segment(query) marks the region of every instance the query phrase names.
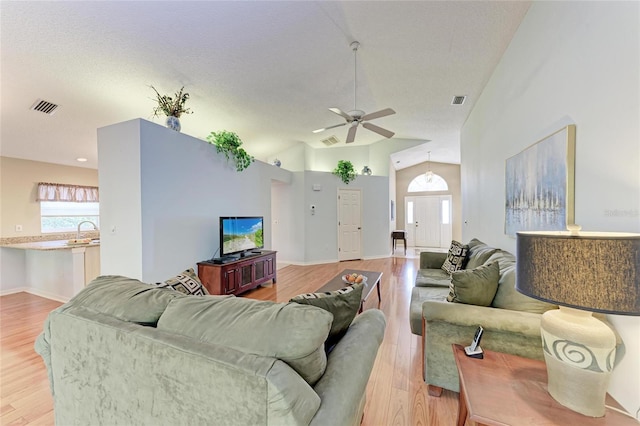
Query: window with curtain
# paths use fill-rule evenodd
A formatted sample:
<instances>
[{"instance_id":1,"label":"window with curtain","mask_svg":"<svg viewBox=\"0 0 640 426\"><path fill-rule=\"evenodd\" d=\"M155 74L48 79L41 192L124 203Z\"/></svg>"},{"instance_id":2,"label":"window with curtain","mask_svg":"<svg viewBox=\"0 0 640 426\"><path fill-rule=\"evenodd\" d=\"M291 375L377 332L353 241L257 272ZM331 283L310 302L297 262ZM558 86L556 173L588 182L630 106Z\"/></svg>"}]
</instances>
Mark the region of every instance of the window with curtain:
<instances>
[{"instance_id":1,"label":"window with curtain","mask_svg":"<svg viewBox=\"0 0 640 426\"><path fill-rule=\"evenodd\" d=\"M75 232L79 224L84 221L91 221L99 227L99 192L97 187L61 184L47 183L38 183L38 199L40 203L41 213L41 233ZM91 224L86 224L86 230L92 230Z\"/></svg>"},{"instance_id":2,"label":"window with curtain","mask_svg":"<svg viewBox=\"0 0 640 426\"><path fill-rule=\"evenodd\" d=\"M38 185L38 196L37 201L62 201L82 203L83 202L99 202L99 192L98 187L73 185L52 183L39 182Z\"/></svg>"}]
</instances>

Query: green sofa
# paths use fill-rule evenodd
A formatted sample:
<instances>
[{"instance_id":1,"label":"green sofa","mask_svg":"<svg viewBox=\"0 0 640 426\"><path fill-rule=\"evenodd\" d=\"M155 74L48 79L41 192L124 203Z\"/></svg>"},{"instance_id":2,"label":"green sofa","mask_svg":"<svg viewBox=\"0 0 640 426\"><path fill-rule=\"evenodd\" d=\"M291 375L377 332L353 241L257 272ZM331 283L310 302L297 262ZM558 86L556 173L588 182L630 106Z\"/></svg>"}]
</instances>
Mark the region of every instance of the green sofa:
<instances>
[{"instance_id":1,"label":"green sofa","mask_svg":"<svg viewBox=\"0 0 640 426\"><path fill-rule=\"evenodd\" d=\"M459 379L451 344L469 345L478 326L483 326L484 332L480 346L484 349L512 354L533 359L544 360L540 328L541 317L544 312L558 307L518 293L515 288L516 260L514 255L498 248L491 247L477 239L469 241L465 270L474 270L497 261L499 269L497 290L489 306L478 306L469 304L448 302L447 297L450 291L451 275L440 268L447 258L447 253L421 252L420 265L412 292L410 308L410 326L413 334L422 335L423 355L423 379L428 385L428 393L433 396L439 396L443 388L459 393ZM617 341L616 364L624 354L624 346L616 332ZM595 315L614 329L607 321L604 315Z\"/></svg>"},{"instance_id":2,"label":"green sofa","mask_svg":"<svg viewBox=\"0 0 640 426\"><path fill-rule=\"evenodd\" d=\"M557 307L525 296L515 291L515 256L507 251L491 247L475 238L468 243L469 247L465 269L469 270L494 262L499 263L499 276L498 289L489 307L447 302L451 275L440 268L448 253L421 252L420 267L412 293L410 312L411 329L414 334L422 335L424 348L423 377L432 395L439 395L443 388L459 392L459 380L451 345L455 343L465 346L469 345L478 326L483 325L484 333L481 343L482 348L540 360L544 360L540 332L540 319L543 312Z\"/></svg>"},{"instance_id":3,"label":"green sofa","mask_svg":"<svg viewBox=\"0 0 640 426\"><path fill-rule=\"evenodd\" d=\"M333 314L317 307L293 303L277 303L225 296L187 296L176 291L117 276L102 276L95 280L69 302L50 313L35 346L47 367L54 404L55 423L62 425L114 424L140 425L359 425L364 410L366 386L385 330L385 318L380 310L371 309L359 314L329 354L325 353L324 344L332 324Z\"/></svg>"}]
</instances>

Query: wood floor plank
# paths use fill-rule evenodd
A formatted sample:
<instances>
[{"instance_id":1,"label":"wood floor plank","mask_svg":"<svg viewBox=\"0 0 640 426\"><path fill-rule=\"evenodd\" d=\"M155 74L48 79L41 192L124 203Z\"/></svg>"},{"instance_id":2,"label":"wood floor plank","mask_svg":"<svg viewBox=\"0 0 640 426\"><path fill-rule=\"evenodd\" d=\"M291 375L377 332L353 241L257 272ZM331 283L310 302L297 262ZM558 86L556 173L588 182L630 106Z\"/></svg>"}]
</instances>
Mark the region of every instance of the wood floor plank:
<instances>
[{"instance_id":1,"label":"wood floor plank","mask_svg":"<svg viewBox=\"0 0 640 426\"><path fill-rule=\"evenodd\" d=\"M362 426L405 425L435 426L455 424L458 394L445 390L440 398L430 397L421 376L421 340L409 331L409 311L410 295L418 265L417 258L388 258L304 266L290 265L278 270L277 284L259 287L243 297L278 302L286 302L295 295L315 291L344 269L374 270L382 272L381 290L382 302L378 302L377 293L373 292L364 304L365 309L380 308L386 316L387 328L373 368L366 392L367 401ZM0 415L0 425L54 425L53 404L44 364L32 347L49 312L62 304L23 292L0 297Z\"/></svg>"}]
</instances>

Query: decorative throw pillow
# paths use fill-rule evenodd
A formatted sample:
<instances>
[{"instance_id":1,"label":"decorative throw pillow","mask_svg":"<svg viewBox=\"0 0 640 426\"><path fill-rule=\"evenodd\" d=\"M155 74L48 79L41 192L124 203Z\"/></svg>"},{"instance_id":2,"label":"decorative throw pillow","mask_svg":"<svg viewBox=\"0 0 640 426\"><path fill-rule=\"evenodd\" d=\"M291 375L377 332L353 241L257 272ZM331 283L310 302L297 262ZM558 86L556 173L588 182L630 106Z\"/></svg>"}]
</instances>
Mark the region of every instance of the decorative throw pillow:
<instances>
[{"instance_id":1,"label":"decorative throw pillow","mask_svg":"<svg viewBox=\"0 0 640 426\"><path fill-rule=\"evenodd\" d=\"M499 279L499 265L496 261L471 270L462 270L453 272L451 276L450 292L447 298L448 302L453 302L469 304L480 306L490 306L497 291Z\"/></svg>"},{"instance_id":2,"label":"decorative throw pillow","mask_svg":"<svg viewBox=\"0 0 640 426\"><path fill-rule=\"evenodd\" d=\"M333 314L333 320L330 332L325 344L325 349L328 353L346 332L358 312L360 308L362 292L364 287L362 283L358 283L330 292L301 294L292 298L290 302L315 306L323 309Z\"/></svg>"},{"instance_id":3,"label":"decorative throw pillow","mask_svg":"<svg viewBox=\"0 0 640 426\"><path fill-rule=\"evenodd\" d=\"M199 279L193 268L191 268L161 283L155 283L159 287L167 287L188 295L208 295L208 292Z\"/></svg>"},{"instance_id":4,"label":"decorative throw pillow","mask_svg":"<svg viewBox=\"0 0 640 426\"><path fill-rule=\"evenodd\" d=\"M450 248L448 252L447 258L441 267L442 270L449 273L463 269L469 247L457 241L452 240Z\"/></svg>"}]
</instances>

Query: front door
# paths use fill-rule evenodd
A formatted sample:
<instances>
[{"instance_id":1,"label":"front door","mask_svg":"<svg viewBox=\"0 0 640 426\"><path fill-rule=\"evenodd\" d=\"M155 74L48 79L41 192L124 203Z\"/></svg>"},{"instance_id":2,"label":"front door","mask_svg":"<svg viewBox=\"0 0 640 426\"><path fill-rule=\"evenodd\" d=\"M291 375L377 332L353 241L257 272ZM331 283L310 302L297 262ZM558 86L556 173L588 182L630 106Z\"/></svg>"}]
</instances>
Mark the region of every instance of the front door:
<instances>
[{"instance_id":1,"label":"front door","mask_svg":"<svg viewBox=\"0 0 640 426\"><path fill-rule=\"evenodd\" d=\"M415 230L415 246L420 247L440 247L440 222L439 224L440 208L439 197L434 197L427 196L423 197L416 197L414 206Z\"/></svg>"},{"instance_id":2,"label":"front door","mask_svg":"<svg viewBox=\"0 0 640 426\"><path fill-rule=\"evenodd\" d=\"M351 190L343 189L338 189L338 258L340 261L362 259L362 254L361 241L362 235L361 222L362 224L361 203L361 191L358 189Z\"/></svg>"},{"instance_id":3,"label":"front door","mask_svg":"<svg viewBox=\"0 0 640 426\"><path fill-rule=\"evenodd\" d=\"M452 227L451 220L451 195L442 195L440 196L413 196L405 198L405 228L407 232L408 242L408 246L425 247L448 247L451 240Z\"/></svg>"}]
</instances>

